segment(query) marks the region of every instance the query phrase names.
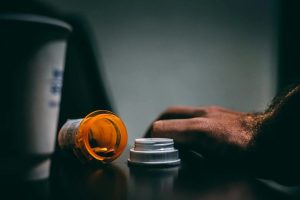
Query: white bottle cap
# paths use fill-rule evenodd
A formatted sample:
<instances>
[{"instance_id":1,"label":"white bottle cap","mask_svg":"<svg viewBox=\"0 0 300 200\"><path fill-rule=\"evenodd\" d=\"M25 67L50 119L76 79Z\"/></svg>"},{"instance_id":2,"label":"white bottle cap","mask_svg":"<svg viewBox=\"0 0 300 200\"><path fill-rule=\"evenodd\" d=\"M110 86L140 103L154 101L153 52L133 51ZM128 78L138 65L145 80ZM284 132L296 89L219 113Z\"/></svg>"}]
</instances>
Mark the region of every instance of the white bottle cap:
<instances>
[{"instance_id":1,"label":"white bottle cap","mask_svg":"<svg viewBox=\"0 0 300 200\"><path fill-rule=\"evenodd\" d=\"M140 165L171 166L180 164L180 161L177 149L174 149L174 144L173 139L165 138L138 138L140 139L135 139L135 141L134 148L130 149L130 156L128 160L129 164Z\"/></svg>"}]
</instances>

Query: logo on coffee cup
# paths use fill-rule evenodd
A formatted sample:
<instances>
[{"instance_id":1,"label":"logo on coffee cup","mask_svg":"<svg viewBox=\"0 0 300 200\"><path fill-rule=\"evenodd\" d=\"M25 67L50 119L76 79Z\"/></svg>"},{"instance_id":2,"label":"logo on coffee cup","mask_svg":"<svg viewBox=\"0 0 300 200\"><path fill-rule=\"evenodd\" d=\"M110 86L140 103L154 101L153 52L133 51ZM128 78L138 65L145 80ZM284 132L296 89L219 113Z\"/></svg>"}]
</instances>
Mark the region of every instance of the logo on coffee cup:
<instances>
[{"instance_id":1,"label":"logo on coffee cup","mask_svg":"<svg viewBox=\"0 0 300 200\"><path fill-rule=\"evenodd\" d=\"M59 106L60 100L60 96L62 88L63 82L63 70L62 70L58 68L54 68L52 71L50 85L50 91L51 97L49 101L49 106L51 107L55 107Z\"/></svg>"}]
</instances>

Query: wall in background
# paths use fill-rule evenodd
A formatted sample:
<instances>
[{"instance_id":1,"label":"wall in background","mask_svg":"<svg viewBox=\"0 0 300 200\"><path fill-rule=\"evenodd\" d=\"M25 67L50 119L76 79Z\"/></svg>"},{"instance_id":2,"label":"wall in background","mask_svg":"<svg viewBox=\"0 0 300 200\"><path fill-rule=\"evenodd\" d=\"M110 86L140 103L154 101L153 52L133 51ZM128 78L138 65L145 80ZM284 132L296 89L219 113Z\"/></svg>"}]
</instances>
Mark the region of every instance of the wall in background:
<instances>
[{"instance_id":1,"label":"wall in background","mask_svg":"<svg viewBox=\"0 0 300 200\"><path fill-rule=\"evenodd\" d=\"M142 136L150 123L163 110L172 105L219 105L246 111L257 111L265 108L272 98L276 90L277 40L276 1L268 0L263 1L257 0L240 1L236 0L221 1L213 0L171 0L152 1L140 0L131 1L71 0L43 0L65 11L81 14L89 21L96 37L99 54L104 64L104 68L117 111L124 120L128 128L130 145L134 138Z\"/></svg>"}]
</instances>

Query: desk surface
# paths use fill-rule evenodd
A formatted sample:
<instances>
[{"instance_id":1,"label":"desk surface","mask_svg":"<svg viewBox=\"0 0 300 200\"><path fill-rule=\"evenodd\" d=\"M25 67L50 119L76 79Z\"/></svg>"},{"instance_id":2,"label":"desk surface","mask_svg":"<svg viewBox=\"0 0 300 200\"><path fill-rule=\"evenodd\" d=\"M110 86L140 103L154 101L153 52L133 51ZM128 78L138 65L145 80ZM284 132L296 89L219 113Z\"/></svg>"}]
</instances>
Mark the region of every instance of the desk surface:
<instances>
[{"instance_id":1,"label":"desk surface","mask_svg":"<svg viewBox=\"0 0 300 200\"><path fill-rule=\"evenodd\" d=\"M70 199L74 200L91 199L97 199L101 200L108 199L192 199L212 200L231 199L237 200L272 199L298 199L294 197L300 192L289 188L281 188L271 187L263 182L245 174L222 171L218 171L204 167L200 164L194 165L191 163L182 162L181 166L169 168L152 168L130 167L127 165L128 149L122 156L109 165L97 167L90 167L84 166L74 161L67 161L61 158L53 159L51 174L50 179L36 182L31 182L14 187L12 191L6 191L7 195L11 197L23 197L20 199L54 199L65 200Z\"/></svg>"}]
</instances>

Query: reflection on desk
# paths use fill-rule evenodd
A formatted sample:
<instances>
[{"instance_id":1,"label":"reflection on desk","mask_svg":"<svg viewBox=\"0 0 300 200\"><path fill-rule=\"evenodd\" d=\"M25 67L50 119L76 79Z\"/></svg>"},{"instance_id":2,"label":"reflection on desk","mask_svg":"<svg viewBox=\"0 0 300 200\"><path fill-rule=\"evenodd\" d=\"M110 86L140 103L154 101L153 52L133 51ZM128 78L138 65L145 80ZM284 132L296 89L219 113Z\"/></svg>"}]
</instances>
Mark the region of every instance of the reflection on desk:
<instances>
[{"instance_id":1,"label":"reflection on desk","mask_svg":"<svg viewBox=\"0 0 300 200\"><path fill-rule=\"evenodd\" d=\"M64 157L58 156L53 159L50 179L36 182L18 183L6 183L2 188L3 189L2 195L8 199L28 199L63 200L70 199L74 200L93 199L173 199L200 199L204 200L225 199L243 200L268 199L297 199L295 196L299 194L299 190L294 190L292 195L287 192L279 188L271 187L267 184L248 175L240 173L217 171L206 166L200 162L196 164L184 161L180 166L167 168L133 167L128 167L127 163L128 153L128 149L121 157L109 165L99 166L85 166L74 160L68 159Z\"/></svg>"}]
</instances>

